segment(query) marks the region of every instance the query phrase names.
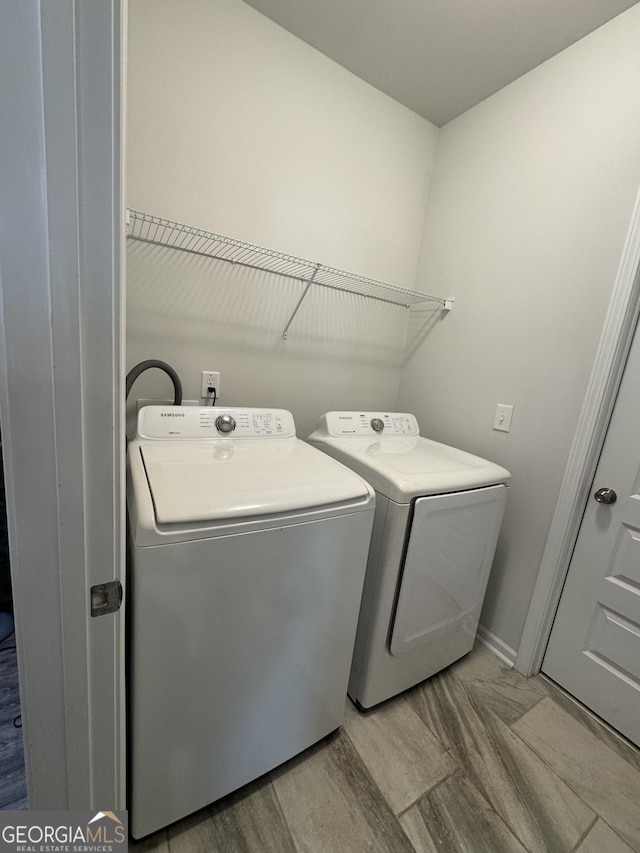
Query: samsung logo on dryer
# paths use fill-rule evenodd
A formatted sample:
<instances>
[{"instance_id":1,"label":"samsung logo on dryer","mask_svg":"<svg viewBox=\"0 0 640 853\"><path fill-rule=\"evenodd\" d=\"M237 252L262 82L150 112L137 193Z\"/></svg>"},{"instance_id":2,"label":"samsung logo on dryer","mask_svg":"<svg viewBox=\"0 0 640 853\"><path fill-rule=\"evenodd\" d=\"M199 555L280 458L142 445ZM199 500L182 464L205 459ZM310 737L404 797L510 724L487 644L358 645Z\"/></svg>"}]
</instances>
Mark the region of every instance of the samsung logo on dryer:
<instances>
[{"instance_id":1,"label":"samsung logo on dryer","mask_svg":"<svg viewBox=\"0 0 640 853\"><path fill-rule=\"evenodd\" d=\"M161 412L160 415L162 417L179 417L183 418L187 415L183 412L181 413L179 412Z\"/></svg>"}]
</instances>

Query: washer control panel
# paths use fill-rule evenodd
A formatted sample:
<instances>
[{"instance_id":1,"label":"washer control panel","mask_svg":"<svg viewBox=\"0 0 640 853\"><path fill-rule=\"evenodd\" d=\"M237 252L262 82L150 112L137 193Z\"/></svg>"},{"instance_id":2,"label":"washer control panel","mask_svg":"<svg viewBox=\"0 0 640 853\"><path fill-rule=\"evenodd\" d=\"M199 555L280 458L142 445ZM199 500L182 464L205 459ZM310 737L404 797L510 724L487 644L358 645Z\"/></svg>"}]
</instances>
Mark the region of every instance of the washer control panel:
<instances>
[{"instance_id":1,"label":"washer control panel","mask_svg":"<svg viewBox=\"0 0 640 853\"><path fill-rule=\"evenodd\" d=\"M279 409L198 407L194 406L146 406L138 412L138 437L150 439L194 439L289 438L296 436L295 425L292 414L288 411Z\"/></svg>"},{"instance_id":2,"label":"washer control panel","mask_svg":"<svg viewBox=\"0 0 640 853\"><path fill-rule=\"evenodd\" d=\"M407 413L357 412L329 412L324 417L321 422L327 434L333 436L355 436L376 435L380 436L419 435L419 428L415 416Z\"/></svg>"}]
</instances>

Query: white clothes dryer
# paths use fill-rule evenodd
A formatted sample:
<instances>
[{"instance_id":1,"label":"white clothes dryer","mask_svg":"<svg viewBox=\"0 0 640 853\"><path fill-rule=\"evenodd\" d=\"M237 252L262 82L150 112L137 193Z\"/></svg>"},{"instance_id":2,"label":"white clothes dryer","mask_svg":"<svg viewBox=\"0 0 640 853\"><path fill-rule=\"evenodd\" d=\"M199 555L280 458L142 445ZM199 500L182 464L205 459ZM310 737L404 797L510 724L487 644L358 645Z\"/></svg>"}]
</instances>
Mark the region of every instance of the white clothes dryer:
<instances>
[{"instance_id":1,"label":"white clothes dryer","mask_svg":"<svg viewBox=\"0 0 640 853\"><path fill-rule=\"evenodd\" d=\"M367 709L417 684L465 655L473 646L503 514L510 473L501 466L420 436L416 417L408 413L330 412L323 416L308 441L364 477L376 490L376 510L348 693L360 708Z\"/></svg>"},{"instance_id":2,"label":"white clothes dryer","mask_svg":"<svg viewBox=\"0 0 640 853\"><path fill-rule=\"evenodd\" d=\"M137 435L128 446L128 502L131 546L129 610L129 682L130 802L132 833L137 839L192 813L281 764L341 725L376 499L370 486L353 472L296 438L292 414L282 410L152 406L140 410Z\"/></svg>"}]
</instances>

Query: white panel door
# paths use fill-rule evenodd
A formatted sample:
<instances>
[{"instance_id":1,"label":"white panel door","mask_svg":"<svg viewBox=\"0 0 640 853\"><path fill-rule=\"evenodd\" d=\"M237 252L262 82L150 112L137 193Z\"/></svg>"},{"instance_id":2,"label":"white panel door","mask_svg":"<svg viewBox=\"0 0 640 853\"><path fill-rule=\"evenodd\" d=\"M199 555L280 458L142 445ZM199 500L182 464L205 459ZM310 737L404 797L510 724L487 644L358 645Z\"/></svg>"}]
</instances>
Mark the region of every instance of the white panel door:
<instances>
[{"instance_id":1,"label":"white panel door","mask_svg":"<svg viewBox=\"0 0 640 853\"><path fill-rule=\"evenodd\" d=\"M640 744L640 333L637 329L585 513L543 663L545 673L635 743ZM598 502L597 498L607 500L615 498L614 503Z\"/></svg>"}]
</instances>

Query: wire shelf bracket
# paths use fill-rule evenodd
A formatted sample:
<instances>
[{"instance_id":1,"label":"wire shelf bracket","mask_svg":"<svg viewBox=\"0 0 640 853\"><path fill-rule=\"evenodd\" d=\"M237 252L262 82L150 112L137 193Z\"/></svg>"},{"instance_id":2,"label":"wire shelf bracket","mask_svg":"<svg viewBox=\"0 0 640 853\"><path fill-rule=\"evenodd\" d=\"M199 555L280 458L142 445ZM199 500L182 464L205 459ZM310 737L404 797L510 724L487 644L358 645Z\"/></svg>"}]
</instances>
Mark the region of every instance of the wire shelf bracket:
<instances>
[{"instance_id":1,"label":"wire shelf bracket","mask_svg":"<svg viewBox=\"0 0 640 853\"><path fill-rule=\"evenodd\" d=\"M283 332L283 339L287 341L288 335L288 331L291 324L306 297L314 281L316 275L321 266L318 262L313 272L306 284L305 288L288 321Z\"/></svg>"},{"instance_id":2,"label":"wire shelf bracket","mask_svg":"<svg viewBox=\"0 0 640 853\"><path fill-rule=\"evenodd\" d=\"M128 209L126 219L128 238L145 243L166 247L279 275L299 281L304 285L304 290L283 331L283 338L287 340L290 327L312 286L318 286L351 293L396 305L401 305L408 309L415 304L433 302L440 305L442 311L451 311L455 297L444 298L403 288L317 263L313 263L293 256L142 212Z\"/></svg>"}]
</instances>

